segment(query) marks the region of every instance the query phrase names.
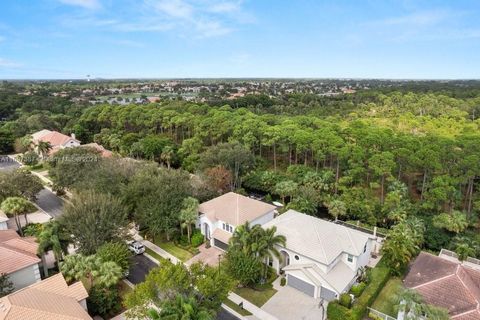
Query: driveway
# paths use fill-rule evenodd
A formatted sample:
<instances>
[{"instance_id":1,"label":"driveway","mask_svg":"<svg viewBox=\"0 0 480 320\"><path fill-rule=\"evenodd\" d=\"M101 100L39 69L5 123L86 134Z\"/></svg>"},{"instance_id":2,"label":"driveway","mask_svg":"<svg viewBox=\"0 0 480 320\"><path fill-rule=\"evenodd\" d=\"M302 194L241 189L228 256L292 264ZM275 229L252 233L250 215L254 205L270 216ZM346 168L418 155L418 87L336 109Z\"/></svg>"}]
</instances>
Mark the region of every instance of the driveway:
<instances>
[{"instance_id":1,"label":"driveway","mask_svg":"<svg viewBox=\"0 0 480 320\"><path fill-rule=\"evenodd\" d=\"M19 168L21 166L18 162L7 156L0 156L0 172L12 171Z\"/></svg>"},{"instance_id":2,"label":"driveway","mask_svg":"<svg viewBox=\"0 0 480 320\"><path fill-rule=\"evenodd\" d=\"M35 202L40 208L53 218L56 218L63 214L64 201L59 197L49 190L45 188L37 194L37 198Z\"/></svg>"},{"instance_id":3,"label":"driveway","mask_svg":"<svg viewBox=\"0 0 480 320\"><path fill-rule=\"evenodd\" d=\"M188 267L194 263L200 261L208 265L213 266L218 266L219 262L219 255L223 255L225 252L215 247L206 248L205 244L203 244L198 248L200 252L185 263Z\"/></svg>"},{"instance_id":4,"label":"driveway","mask_svg":"<svg viewBox=\"0 0 480 320\"><path fill-rule=\"evenodd\" d=\"M143 255L136 255L131 258L131 265L127 279L132 283L136 285L144 281L146 276L153 268L157 267L157 264L142 254Z\"/></svg>"},{"instance_id":5,"label":"driveway","mask_svg":"<svg viewBox=\"0 0 480 320\"><path fill-rule=\"evenodd\" d=\"M282 320L321 320L326 319L326 314L327 302L324 302L323 317L322 316L322 308L319 308L320 299L315 299L291 287L287 286L283 287L279 286L280 276L274 283L274 288L279 291L269 300L263 305L261 309Z\"/></svg>"}]
</instances>

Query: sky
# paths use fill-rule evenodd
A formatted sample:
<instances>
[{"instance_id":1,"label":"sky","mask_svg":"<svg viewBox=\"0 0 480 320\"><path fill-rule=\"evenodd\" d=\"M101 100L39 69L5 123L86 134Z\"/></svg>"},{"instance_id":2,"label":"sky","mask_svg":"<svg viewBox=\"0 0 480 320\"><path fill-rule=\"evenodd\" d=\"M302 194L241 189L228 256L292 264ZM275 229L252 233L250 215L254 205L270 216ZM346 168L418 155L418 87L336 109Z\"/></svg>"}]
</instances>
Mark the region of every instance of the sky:
<instances>
[{"instance_id":1,"label":"sky","mask_svg":"<svg viewBox=\"0 0 480 320\"><path fill-rule=\"evenodd\" d=\"M330 1L316 0L16 0L12 1L0 1L0 79L84 79L89 75L93 78L222 78L253 77L442 79L480 79L480 1L476 0L334 0Z\"/></svg>"}]
</instances>

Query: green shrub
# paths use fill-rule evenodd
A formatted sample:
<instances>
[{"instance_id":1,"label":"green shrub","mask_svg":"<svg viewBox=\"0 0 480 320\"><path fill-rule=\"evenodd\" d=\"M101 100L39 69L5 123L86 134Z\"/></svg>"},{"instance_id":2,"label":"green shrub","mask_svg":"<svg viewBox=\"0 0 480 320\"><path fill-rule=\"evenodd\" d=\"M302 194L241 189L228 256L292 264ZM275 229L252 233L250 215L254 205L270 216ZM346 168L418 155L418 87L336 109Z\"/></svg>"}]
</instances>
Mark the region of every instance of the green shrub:
<instances>
[{"instance_id":1,"label":"green shrub","mask_svg":"<svg viewBox=\"0 0 480 320\"><path fill-rule=\"evenodd\" d=\"M30 223L25 226L22 227L22 229L24 236L33 236L37 237L41 232L43 229L43 224L39 223Z\"/></svg>"},{"instance_id":2,"label":"green shrub","mask_svg":"<svg viewBox=\"0 0 480 320\"><path fill-rule=\"evenodd\" d=\"M377 297L380 292L390 278L390 269L385 267L378 267L372 269L369 275L370 283L366 287L363 292L355 301L352 308L352 315L354 318L359 320L363 318L367 311L367 307L371 305Z\"/></svg>"},{"instance_id":3,"label":"green shrub","mask_svg":"<svg viewBox=\"0 0 480 320\"><path fill-rule=\"evenodd\" d=\"M23 155L22 155L20 159L22 163L29 166L33 166L37 165L39 160L39 156L34 152L32 151L28 151L30 152L27 152Z\"/></svg>"},{"instance_id":4,"label":"green shrub","mask_svg":"<svg viewBox=\"0 0 480 320\"><path fill-rule=\"evenodd\" d=\"M204 236L200 233L202 232L196 232L192 235L191 240L191 244L193 247L197 247L204 243Z\"/></svg>"},{"instance_id":5,"label":"green shrub","mask_svg":"<svg viewBox=\"0 0 480 320\"><path fill-rule=\"evenodd\" d=\"M340 305L345 306L343 307L349 308L351 307L352 301L350 294L346 293L342 293L339 298L339 301Z\"/></svg>"},{"instance_id":6,"label":"green shrub","mask_svg":"<svg viewBox=\"0 0 480 320\"><path fill-rule=\"evenodd\" d=\"M369 313L368 317L372 320L382 320L384 319L375 314L371 313Z\"/></svg>"},{"instance_id":7,"label":"green shrub","mask_svg":"<svg viewBox=\"0 0 480 320\"><path fill-rule=\"evenodd\" d=\"M90 291L87 299L88 311L92 316L97 315L104 317L108 315L112 315L120 311L121 307L121 303L120 297L118 292L119 290L115 287L104 287L95 285Z\"/></svg>"},{"instance_id":8,"label":"green shrub","mask_svg":"<svg viewBox=\"0 0 480 320\"><path fill-rule=\"evenodd\" d=\"M286 285L286 278L284 277L282 277L280 281L280 286L282 286L282 287Z\"/></svg>"},{"instance_id":9,"label":"green shrub","mask_svg":"<svg viewBox=\"0 0 480 320\"><path fill-rule=\"evenodd\" d=\"M353 286L352 287L350 291L355 297L359 297L361 295L365 288L366 287L366 283L364 282L362 282L358 284Z\"/></svg>"},{"instance_id":10,"label":"green shrub","mask_svg":"<svg viewBox=\"0 0 480 320\"><path fill-rule=\"evenodd\" d=\"M356 319L352 316L352 312L350 309L346 308L338 303L338 301L333 301L328 303L327 310L327 319L330 320L354 320Z\"/></svg>"}]
</instances>

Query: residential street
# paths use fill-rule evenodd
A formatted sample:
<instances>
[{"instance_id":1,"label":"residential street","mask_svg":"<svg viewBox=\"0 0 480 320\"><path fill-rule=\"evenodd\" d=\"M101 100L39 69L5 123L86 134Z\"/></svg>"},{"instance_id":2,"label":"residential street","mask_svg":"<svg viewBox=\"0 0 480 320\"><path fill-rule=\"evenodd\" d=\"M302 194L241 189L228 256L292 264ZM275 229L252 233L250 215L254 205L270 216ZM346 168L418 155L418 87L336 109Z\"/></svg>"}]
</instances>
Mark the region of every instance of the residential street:
<instances>
[{"instance_id":1,"label":"residential street","mask_svg":"<svg viewBox=\"0 0 480 320\"><path fill-rule=\"evenodd\" d=\"M44 188L37 196L37 200L35 202L40 208L53 218L56 218L63 214L63 207L64 203L62 199L49 190Z\"/></svg>"},{"instance_id":2,"label":"residential street","mask_svg":"<svg viewBox=\"0 0 480 320\"><path fill-rule=\"evenodd\" d=\"M238 318L224 309L220 309L220 310L217 315L217 320L239 320L239 318Z\"/></svg>"},{"instance_id":3,"label":"residential street","mask_svg":"<svg viewBox=\"0 0 480 320\"><path fill-rule=\"evenodd\" d=\"M14 160L7 156L0 156L0 172L3 172L8 171L16 169L20 167L20 164Z\"/></svg>"},{"instance_id":4,"label":"residential street","mask_svg":"<svg viewBox=\"0 0 480 320\"><path fill-rule=\"evenodd\" d=\"M141 255L136 255L131 258L131 266L129 271L129 275L127 278L130 282L134 284L138 284L144 281L146 276L152 268L158 266L152 261L144 255Z\"/></svg>"}]
</instances>

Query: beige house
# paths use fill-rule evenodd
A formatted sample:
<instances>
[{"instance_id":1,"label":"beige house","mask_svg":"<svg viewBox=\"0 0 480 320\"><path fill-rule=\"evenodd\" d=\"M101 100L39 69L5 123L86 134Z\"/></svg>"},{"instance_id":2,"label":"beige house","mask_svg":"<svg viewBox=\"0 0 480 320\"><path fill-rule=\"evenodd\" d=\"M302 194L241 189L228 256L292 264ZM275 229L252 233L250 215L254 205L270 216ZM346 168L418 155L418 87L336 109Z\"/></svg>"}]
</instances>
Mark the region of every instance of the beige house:
<instances>
[{"instance_id":1,"label":"beige house","mask_svg":"<svg viewBox=\"0 0 480 320\"><path fill-rule=\"evenodd\" d=\"M16 290L26 287L41 280L40 267L41 259L36 255L38 246L33 237L21 237L13 230L2 230L0 233L0 274L7 274L9 279L13 284Z\"/></svg>"},{"instance_id":2,"label":"beige house","mask_svg":"<svg viewBox=\"0 0 480 320\"><path fill-rule=\"evenodd\" d=\"M248 221L252 225L261 225L273 219L276 212L276 207L270 204L247 197L233 192L230 192L223 195L203 203L199 207L199 217L197 221L197 228L200 228L202 233L211 243L211 245L219 248L223 250L227 250L229 240L236 228Z\"/></svg>"},{"instance_id":3,"label":"beige house","mask_svg":"<svg viewBox=\"0 0 480 320\"><path fill-rule=\"evenodd\" d=\"M32 143L37 144L42 141L50 143L52 148L49 153L51 155L62 149L71 147L75 147L80 146L80 141L76 139L75 135L68 136L56 131L52 131L45 129L41 130L32 134Z\"/></svg>"},{"instance_id":4,"label":"beige house","mask_svg":"<svg viewBox=\"0 0 480 320\"><path fill-rule=\"evenodd\" d=\"M1 210L0 211L0 231L3 230L7 230L8 228L8 223L9 219L5 213Z\"/></svg>"},{"instance_id":5,"label":"beige house","mask_svg":"<svg viewBox=\"0 0 480 320\"><path fill-rule=\"evenodd\" d=\"M62 274L57 274L49 278L19 290L0 299L0 320L27 320L31 319L52 320L92 320L87 311L86 299L89 295L81 282L77 282L69 286L65 280Z\"/></svg>"}]
</instances>

